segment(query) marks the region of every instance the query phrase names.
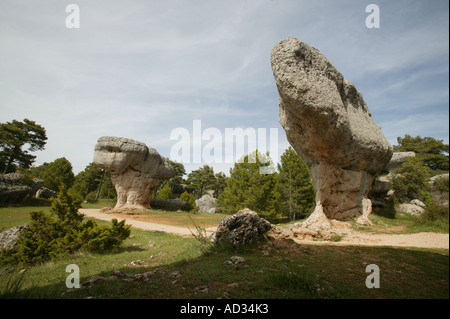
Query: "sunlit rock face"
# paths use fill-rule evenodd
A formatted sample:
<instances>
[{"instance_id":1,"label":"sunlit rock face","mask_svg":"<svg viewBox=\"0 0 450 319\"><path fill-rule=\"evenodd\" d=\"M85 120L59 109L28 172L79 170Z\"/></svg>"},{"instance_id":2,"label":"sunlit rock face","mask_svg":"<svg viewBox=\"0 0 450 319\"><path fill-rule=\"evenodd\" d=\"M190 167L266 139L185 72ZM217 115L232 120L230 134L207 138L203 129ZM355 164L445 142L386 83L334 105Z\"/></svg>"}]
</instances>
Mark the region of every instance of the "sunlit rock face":
<instances>
[{"instance_id":1,"label":"sunlit rock face","mask_svg":"<svg viewBox=\"0 0 450 319\"><path fill-rule=\"evenodd\" d=\"M314 212L304 225L314 227L327 227L329 218L341 220L356 217L360 222L369 223L367 217L371 211L371 202L367 197L375 177L386 170L392 154L392 148L372 118L362 96L351 82L344 79L342 75L320 51L294 38L287 38L276 45L271 52L271 64L279 95L279 112L280 122L285 130L288 141L309 167L316 194L316 207Z\"/></svg>"},{"instance_id":2,"label":"sunlit rock face","mask_svg":"<svg viewBox=\"0 0 450 319\"><path fill-rule=\"evenodd\" d=\"M168 160L160 155L157 151L141 142L126 138L106 136L99 138L94 151L94 163L107 171L111 174L111 179L117 191L117 203L115 208L146 209L150 208L150 203L153 191L163 180L171 178L175 176L175 171L170 165Z\"/></svg>"}]
</instances>

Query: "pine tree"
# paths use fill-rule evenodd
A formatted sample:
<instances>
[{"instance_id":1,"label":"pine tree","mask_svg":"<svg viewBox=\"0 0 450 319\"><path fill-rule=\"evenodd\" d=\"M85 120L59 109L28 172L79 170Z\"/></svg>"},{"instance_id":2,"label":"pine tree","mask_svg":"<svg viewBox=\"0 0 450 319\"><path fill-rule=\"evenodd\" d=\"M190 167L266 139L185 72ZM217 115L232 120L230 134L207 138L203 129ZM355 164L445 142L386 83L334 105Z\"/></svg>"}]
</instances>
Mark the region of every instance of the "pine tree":
<instances>
[{"instance_id":1,"label":"pine tree","mask_svg":"<svg viewBox=\"0 0 450 319\"><path fill-rule=\"evenodd\" d=\"M30 213L30 220L29 227L23 230L17 241L17 249L4 253L0 253L0 265L12 263L35 264L73 253L82 248L95 251L103 251L112 249L121 245L124 240L129 237L131 230L131 225L125 225L125 219L119 222L113 218L111 226L105 225L99 225L92 219L84 221L84 215L78 212L80 205L80 201L72 197L68 192L65 186L61 185L59 192L58 197L51 200L50 215L41 211Z\"/></svg>"},{"instance_id":2,"label":"pine tree","mask_svg":"<svg viewBox=\"0 0 450 319\"><path fill-rule=\"evenodd\" d=\"M35 122L27 119L22 122L14 120L12 122L0 123L0 169L2 173L14 172L18 167L27 169L34 163L36 156L29 154L29 151L33 152L39 150L43 150L47 139L45 129ZM22 149L24 145L28 145L28 149Z\"/></svg>"},{"instance_id":3,"label":"pine tree","mask_svg":"<svg viewBox=\"0 0 450 319\"><path fill-rule=\"evenodd\" d=\"M449 144L444 144L442 140L437 140L431 137L425 137L423 138L419 136L413 137L406 134L404 138L398 137L397 140L398 144L393 147L395 151L412 151L416 153L416 158L424 163L424 165L432 170L435 175L449 171Z\"/></svg>"},{"instance_id":4,"label":"pine tree","mask_svg":"<svg viewBox=\"0 0 450 319\"><path fill-rule=\"evenodd\" d=\"M227 178L225 174L222 172L220 172L215 174L214 197L216 197L216 198L221 194L222 194L226 186L226 182Z\"/></svg>"},{"instance_id":5,"label":"pine tree","mask_svg":"<svg viewBox=\"0 0 450 319\"><path fill-rule=\"evenodd\" d=\"M195 203L194 196L186 191L181 194L179 199L186 202L185 210L191 211L192 210L195 208Z\"/></svg>"},{"instance_id":6,"label":"pine tree","mask_svg":"<svg viewBox=\"0 0 450 319\"><path fill-rule=\"evenodd\" d=\"M93 192L98 193L100 187L100 194L99 198L115 198L116 194L114 186L111 180L111 175L107 172L105 172L93 163L91 163L85 167L84 171L79 172L75 177L73 185L71 189L71 193L76 194L80 198L85 199L87 195ZM103 183L101 183L103 177ZM32 170L32 171L34 175L34 171Z\"/></svg>"},{"instance_id":7,"label":"pine tree","mask_svg":"<svg viewBox=\"0 0 450 319\"><path fill-rule=\"evenodd\" d=\"M198 168L200 169L194 170L188 174L187 182L190 187L194 189L195 195L198 199L203 195L205 191L210 189L214 190L215 188L216 181L213 169L210 165L203 165L205 166Z\"/></svg>"},{"instance_id":8,"label":"pine tree","mask_svg":"<svg viewBox=\"0 0 450 319\"><path fill-rule=\"evenodd\" d=\"M281 157L280 165L278 164L279 175L278 176L278 188L280 195L280 199L279 203L282 214L289 217L292 220L305 217L313 210L315 203L315 194L308 168L304 162L290 146Z\"/></svg>"},{"instance_id":9,"label":"pine tree","mask_svg":"<svg viewBox=\"0 0 450 319\"><path fill-rule=\"evenodd\" d=\"M429 191L430 189L429 179L431 175L430 169L426 166L424 166L423 162L414 157L409 157L397 171L392 182L392 188L395 192L395 197L401 202L407 202L413 199L423 199L423 193Z\"/></svg>"},{"instance_id":10,"label":"pine tree","mask_svg":"<svg viewBox=\"0 0 450 319\"><path fill-rule=\"evenodd\" d=\"M173 197L172 189L171 188L169 184L170 183L165 183L165 184L161 190L159 192L157 196L158 199L172 199Z\"/></svg>"},{"instance_id":11,"label":"pine tree","mask_svg":"<svg viewBox=\"0 0 450 319\"><path fill-rule=\"evenodd\" d=\"M178 162L169 160L170 165L172 166L175 171L176 175L168 181L169 184L172 190L176 191L180 186L180 185L185 183L183 177L186 173L185 168L183 164ZM161 185L162 188L165 185Z\"/></svg>"},{"instance_id":12,"label":"pine tree","mask_svg":"<svg viewBox=\"0 0 450 319\"><path fill-rule=\"evenodd\" d=\"M268 153L264 155L256 151L239 160L230 171L230 176L227 181L226 187L218 199L217 205L224 213L233 214L244 208L248 208L263 215L272 215L276 213L276 205L278 200L279 194L276 187L277 181L277 173L269 174L265 174L260 172L274 171L273 169L263 170L260 168L271 168L273 165Z\"/></svg>"},{"instance_id":13,"label":"pine tree","mask_svg":"<svg viewBox=\"0 0 450 319\"><path fill-rule=\"evenodd\" d=\"M72 169L72 165L66 158L62 157L57 159L50 163L45 163L37 167L32 167L30 170L33 175L43 180L44 182L44 187L48 188L57 192L61 184L62 184L69 188L73 185L75 178Z\"/></svg>"}]
</instances>

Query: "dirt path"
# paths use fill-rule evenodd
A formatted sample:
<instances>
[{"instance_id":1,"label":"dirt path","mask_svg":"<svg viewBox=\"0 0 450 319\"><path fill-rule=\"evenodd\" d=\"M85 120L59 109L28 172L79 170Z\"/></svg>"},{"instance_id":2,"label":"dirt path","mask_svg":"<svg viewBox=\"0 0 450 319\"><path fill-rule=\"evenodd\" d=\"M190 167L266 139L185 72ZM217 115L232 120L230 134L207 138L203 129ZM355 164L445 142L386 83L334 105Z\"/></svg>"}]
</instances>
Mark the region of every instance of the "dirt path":
<instances>
[{"instance_id":1,"label":"dirt path","mask_svg":"<svg viewBox=\"0 0 450 319\"><path fill-rule=\"evenodd\" d=\"M342 236L342 240L336 242L330 241L316 241L294 238L295 242L303 244L349 245L368 246L384 246L407 247L427 248L436 249L449 249L449 234L425 232L410 234L395 234L385 233L381 234L358 231L348 226L332 227L332 231ZM398 229L398 231L404 230L403 227L402 229Z\"/></svg>"},{"instance_id":2,"label":"dirt path","mask_svg":"<svg viewBox=\"0 0 450 319\"><path fill-rule=\"evenodd\" d=\"M429 248L440 249L449 249L449 234L434 233L426 232L411 234L374 234L355 232L348 235L338 242L324 241L317 241L294 239L294 241L301 244L344 245L373 246L384 246L407 247Z\"/></svg>"},{"instance_id":3,"label":"dirt path","mask_svg":"<svg viewBox=\"0 0 450 319\"><path fill-rule=\"evenodd\" d=\"M185 227L181 227L169 225L146 222L132 219L128 216L117 214L110 214L99 212L99 209L79 209L79 212L86 215L87 217L91 217L97 219L106 221L110 221L115 218L119 221L126 219L126 223L136 228L142 229L144 230L159 231L176 234L184 236L191 236L192 234L190 229ZM215 227L211 227L206 229L208 233L212 233L215 231ZM192 228L192 232L196 230Z\"/></svg>"},{"instance_id":4,"label":"dirt path","mask_svg":"<svg viewBox=\"0 0 450 319\"><path fill-rule=\"evenodd\" d=\"M349 227L338 227L333 230L342 235L342 240L338 242L326 241L315 241L295 238L294 241L300 244L335 245L349 245L372 246L416 247L421 248L449 249L449 234L433 233L427 232L412 234L375 234L355 231ZM115 218L119 220L126 219L126 223L134 227L145 230L160 231L186 236L192 236L190 228L148 222L131 219L130 216L125 216L118 214L99 213L99 209L80 209L79 211L89 217L109 221ZM217 227L209 227L207 230L208 234L212 234Z\"/></svg>"}]
</instances>

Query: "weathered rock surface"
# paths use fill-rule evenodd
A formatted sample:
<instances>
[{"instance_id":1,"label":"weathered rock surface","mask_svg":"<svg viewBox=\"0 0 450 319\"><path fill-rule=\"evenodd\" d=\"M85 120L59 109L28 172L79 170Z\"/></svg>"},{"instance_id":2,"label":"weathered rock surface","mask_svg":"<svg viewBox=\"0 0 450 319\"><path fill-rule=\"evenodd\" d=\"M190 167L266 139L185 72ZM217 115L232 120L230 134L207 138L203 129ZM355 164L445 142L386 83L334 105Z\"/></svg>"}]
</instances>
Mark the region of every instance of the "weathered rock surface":
<instances>
[{"instance_id":1,"label":"weathered rock surface","mask_svg":"<svg viewBox=\"0 0 450 319\"><path fill-rule=\"evenodd\" d=\"M16 248L17 244L17 240L23 230L29 228L29 227L28 223L24 225L16 226L8 229L0 233L0 250L4 249L7 250L13 250Z\"/></svg>"},{"instance_id":2,"label":"weathered rock surface","mask_svg":"<svg viewBox=\"0 0 450 319\"><path fill-rule=\"evenodd\" d=\"M153 191L163 180L171 178L175 176L175 171L170 165L168 160L160 155L155 149L147 146L143 143L131 139L116 137L100 137L96 145L94 152L94 163L99 167L103 168L111 174L111 179L117 191L117 203L115 208L146 209L150 208L150 203Z\"/></svg>"},{"instance_id":3,"label":"weathered rock surface","mask_svg":"<svg viewBox=\"0 0 450 319\"><path fill-rule=\"evenodd\" d=\"M35 197L38 198L44 198L48 199L53 198L57 198L57 192L54 191L50 189L43 187L42 187L36 192Z\"/></svg>"},{"instance_id":4,"label":"weathered rock surface","mask_svg":"<svg viewBox=\"0 0 450 319\"><path fill-rule=\"evenodd\" d=\"M225 260L223 264L226 265L234 265L238 264L243 263L245 262L245 258L238 256L233 256L226 260Z\"/></svg>"},{"instance_id":5,"label":"weathered rock surface","mask_svg":"<svg viewBox=\"0 0 450 319\"><path fill-rule=\"evenodd\" d=\"M424 207L416 204L411 201L410 203L404 203L399 205L398 209L401 213L402 212L415 216L420 215L424 213L425 209Z\"/></svg>"},{"instance_id":6,"label":"weathered rock surface","mask_svg":"<svg viewBox=\"0 0 450 319\"><path fill-rule=\"evenodd\" d=\"M215 232L211 238L211 242L218 244L228 244L234 247L238 247L259 241L266 238L265 234L273 228L272 224L267 221L256 213L248 209L238 211L236 214L223 218L220 222Z\"/></svg>"},{"instance_id":7,"label":"weathered rock surface","mask_svg":"<svg viewBox=\"0 0 450 319\"><path fill-rule=\"evenodd\" d=\"M410 201L410 205L411 204L424 208L426 208L426 204L421 201L418 199L414 199Z\"/></svg>"},{"instance_id":8,"label":"weathered rock surface","mask_svg":"<svg viewBox=\"0 0 450 319\"><path fill-rule=\"evenodd\" d=\"M304 226L313 228L318 225L327 227L326 218L341 220L357 216L360 222L371 222L366 218L371 212L371 201L367 198L375 176L385 172L392 154L392 148L372 118L363 97L356 89L352 82L345 80L339 71L316 49L294 38L287 38L274 47L271 54L271 64L280 99L279 106L280 123L285 130L288 141L308 165L316 192L316 209Z\"/></svg>"},{"instance_id":9,"label":"weathered rock surface","mask_svg":"<svg viewBox=\"0 0 450 319\"><path fill-rule=\"evenodd\" d=\"M447 182L448 184L449 178L449 173L444 173L442 174L436 175L432 177L431 177L429 182L434 185L436 182L441 180L441 179Z\"/></svg>"},{"instance_id":10,"label":"weathered rock surface","mask_svg":"<svg viewBox=\"0 0 450 319\"><path fill-rule=\"evenodd\" d=\"M394 152L390 161L388 165L388 172L381 175L376 178L373 183L372 188L369 194L369 197L375 205L381 207L385 207L389 206L389 200L394 192L391 188L393 179L395 175L395 170L401 167L402 164L410 157L415 157L416 154L413 152Z\"/></svg>"},{"instance_id":11,"label":"weathered rock surface","mask_svg":"<svg viewBox=\"0 0 450 319\"><path fill-rule=\"evenodd\" d=\"M388 165L388 169L391 173L394 169L400 168L403 163L405 163L408 157L415 157L415 152L394 152L391 159L390 160Z\"/></svg>"},{"instance_id":12,"label":"weathered rock surface","mask_svg":"<svg viewBox=\"0 0 450 319\"><path fill-rule=\"evenodd\" d=\"M215 213L216 211L215 203L216 199L211 196L212 195L206 194L199 199L195 200L195 203L197 207L199 212L204 213Z\"/></svg>"},{"instance_id":13,"label":"weathered rock surface","mask_svg":"<svg viewBox=\"0 0 450 319\"><path fill-rule=\"evenodd\" d=\"M44 182L43 180L36 178L31 178L20 173L8 173L10 174L0 175L0 202L21 202L26 199L34 196L37 190L43 186Z\"/></svg>"}]
</instances>

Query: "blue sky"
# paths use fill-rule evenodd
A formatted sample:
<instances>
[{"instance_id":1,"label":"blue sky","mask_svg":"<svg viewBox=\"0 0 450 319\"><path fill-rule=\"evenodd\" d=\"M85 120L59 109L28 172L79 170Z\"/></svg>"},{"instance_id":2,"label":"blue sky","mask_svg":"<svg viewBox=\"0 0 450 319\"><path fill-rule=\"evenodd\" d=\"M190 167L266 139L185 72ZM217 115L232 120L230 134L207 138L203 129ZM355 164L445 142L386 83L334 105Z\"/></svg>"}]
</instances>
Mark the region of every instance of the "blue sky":
<instances>
[{"instance_id":1,"label":"blue sky","mask_svg":"<svg viewBox=\"0 0 450 319\"><path fill-rule=\"evenodd\" d=\"M105 135L126 137L147 143L168 158L175 141L169 139L171 132L179 126L192 132L193 120L201 120L203 130L212 126L222 132L227 128L278 128L278 157L289 144L278 121L278 96L270 65L270 52L277 43L287 37L295 37L320 50L363 95L373 117L390 143L395 145L398 135L429 136L449 142L449 4L447 0L367 1L232 0L106 1L30 1L1 0L0 5L0 122L30 118L46 128L48 139L45 151L36 152L38 165L63 156L70 160L76 174L92 161L94 146L98 138ZM65 8L72 2L80 7L80 29L68 29L65 24L66 16ZM368 29L365 25L367 4L376 3L380 9L380 29ZM213 164L215 171L227 172L231 164ZM201 163L185 164L188 171L200 167Z\"/></svg>"}]
</instances>

